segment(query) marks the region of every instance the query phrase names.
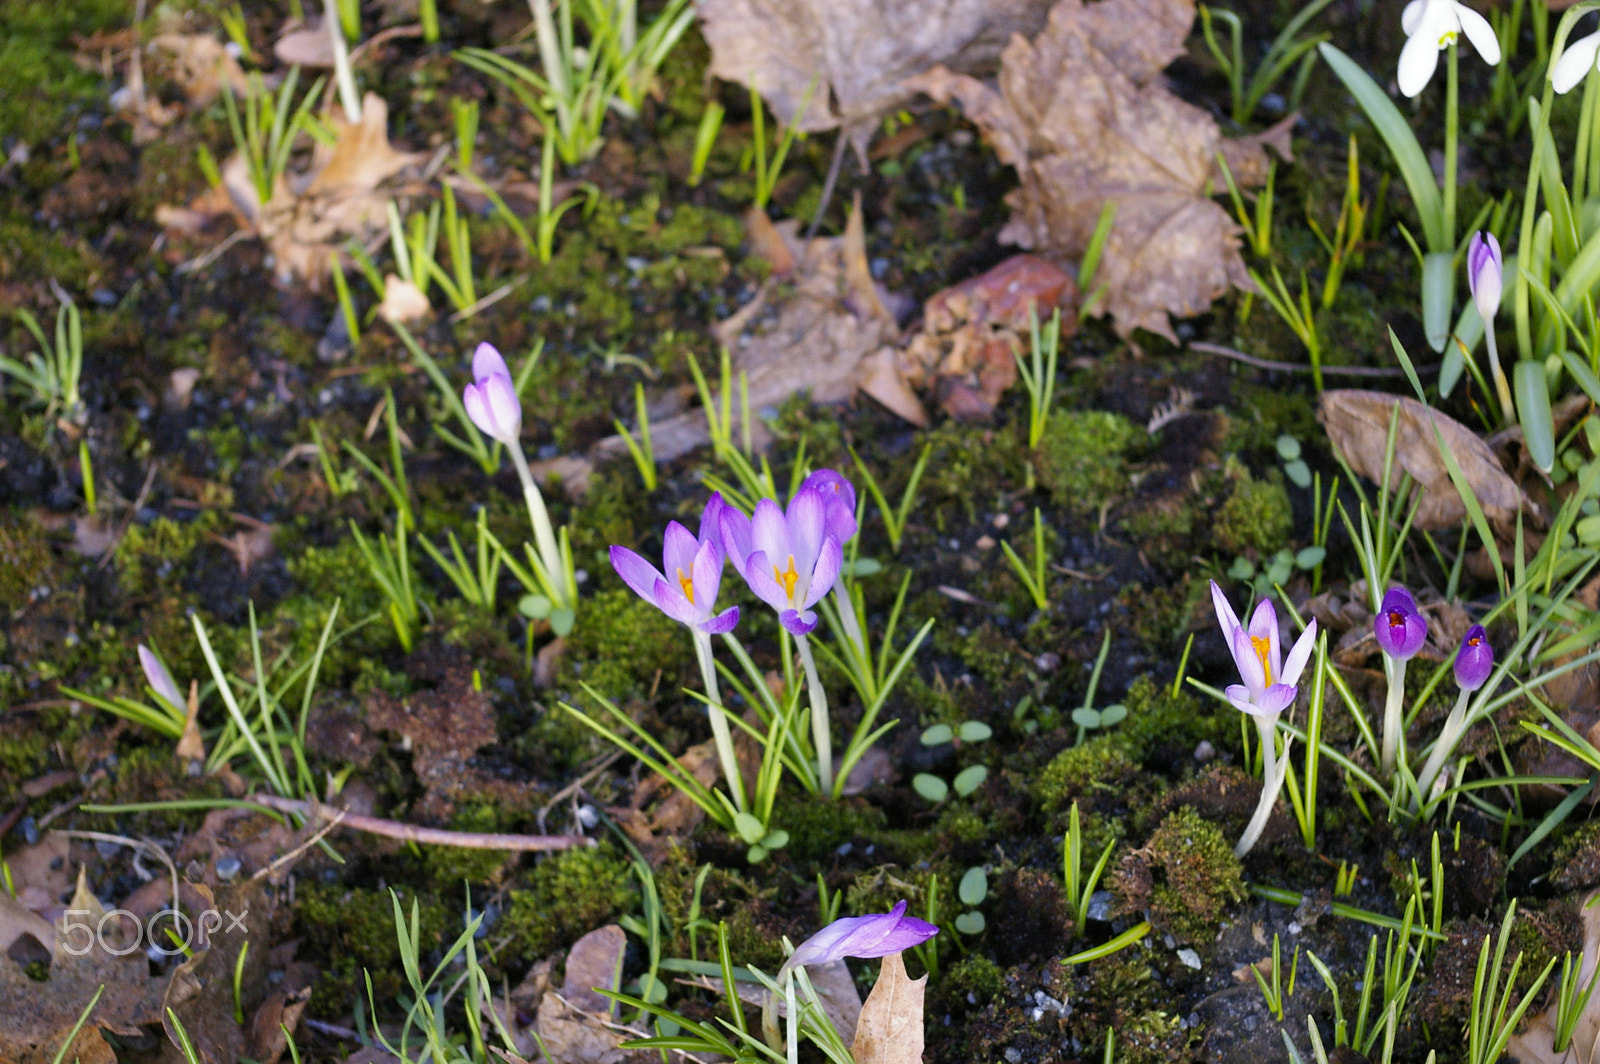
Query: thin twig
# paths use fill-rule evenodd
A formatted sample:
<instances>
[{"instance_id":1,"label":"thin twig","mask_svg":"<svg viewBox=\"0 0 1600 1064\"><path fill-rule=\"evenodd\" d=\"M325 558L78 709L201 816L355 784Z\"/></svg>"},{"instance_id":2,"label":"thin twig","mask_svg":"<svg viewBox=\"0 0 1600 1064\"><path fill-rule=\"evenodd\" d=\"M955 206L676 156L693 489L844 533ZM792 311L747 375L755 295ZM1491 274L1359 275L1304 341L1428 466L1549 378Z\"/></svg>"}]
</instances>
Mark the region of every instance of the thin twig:
<instances>
[{"instance_id":1,"label":"thin twig","mask_svg":"<svg viewBox=\"0 0 1600 1064\"><path fill-rule=\"evenodd\" d=\"M623 750L614 750L602 758L599 763L552 796L537 814L536 819L541 831L545 829L546 818L551 810L564 799L582 789L600 773L608 768L622 756Z\"/></svg>"},{"instance_id":2,"label":"thin twig","mask_svg":"<svg viewBox=\"0 0 1600 1064\"><path fill-rule=\"evenodd\" d=\"M819 229L830 203L842 166L842 162L848 141L842 128L837 135L835 148L818 205L805 235L804 244L807 249Z\"/></svg>"},{"instance_id":3,"label":"thin twig","mask_svg":"<svg viewBox=\"0 0 1600 1064\"><path fill-rule=\"evenodd\" d=\"M256 872L251 878L252 883L273 873L280 868L297 860L301 855L321 841L326 835L347 818L348 811L340 808L335 816L327 820L318 831L294 849L272 861L269 865Z\"/></svg>"},{"instance_id":4,"label":"thin twig","mask_svg":"<svg viewBox=\"0 0 1600 1064\"><path fill-rule=\"evenodd\" d=\"M1262 359L1223 345L1194 341L1187 345L1189 349L1220 356L1266 370L1294 373L1310 373L1314 370L1309 364L1289 363ZM1374 378L1396 378L1405 376L1403 369L1395 367L1364 367L1323 365L1322 374ZM1435 372L1440 368L1441 362L1415 366L1419 374Z\"/></svg>"},{"instance_id":5,"label":"thin twig","mask_svg":"<svg viewBox=\"0 0 1600 1064\"><path fill-rule=\"evenodd\" d=\"M583 836L559 835L484 834L422 827L336 809L317 801L289 799L275 795L257 794L246 800L268 809L327 820L337 818L340 826L384 837L423 844L450 846L462 848L516 851L548 851L595 845L594 840Z\"/></svg>"}]
</instances>

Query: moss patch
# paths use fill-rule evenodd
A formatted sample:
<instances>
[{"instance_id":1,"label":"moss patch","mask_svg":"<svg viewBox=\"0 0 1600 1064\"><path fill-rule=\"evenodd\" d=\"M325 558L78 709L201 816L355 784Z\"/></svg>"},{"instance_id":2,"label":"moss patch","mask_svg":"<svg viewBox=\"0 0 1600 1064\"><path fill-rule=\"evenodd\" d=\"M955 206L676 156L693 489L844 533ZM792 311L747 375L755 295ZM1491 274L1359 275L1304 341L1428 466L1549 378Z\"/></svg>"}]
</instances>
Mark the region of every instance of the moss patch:
<instances>
[{"instance_id":1,"label":"moss patch","mask_svg":"<svg viewBox=\"0 0 1600 1064\"><path fill-rule=\"evenodd\" d=\"M515 937L511 949L527 959L537 959L567 944L636 905L637 892L629 864L607 844L564 851L539 863L530 875L527 889L513 889L504 922L505 931Z\"/></svg>"},{"instance_id":2,"label":"moss patch","mask_svg":"<svg viewBox=\"0 0 1600 1064\"><path fill-rule=\"evenodd\" d=\"M1059 503L1080 512L1091 514L1128 491L1127 453L1147 440L1146 432L1121 415L1105 411L1057 411L1052 416L1036 451L1039 480Z\"/></svg>"}]
</instances>

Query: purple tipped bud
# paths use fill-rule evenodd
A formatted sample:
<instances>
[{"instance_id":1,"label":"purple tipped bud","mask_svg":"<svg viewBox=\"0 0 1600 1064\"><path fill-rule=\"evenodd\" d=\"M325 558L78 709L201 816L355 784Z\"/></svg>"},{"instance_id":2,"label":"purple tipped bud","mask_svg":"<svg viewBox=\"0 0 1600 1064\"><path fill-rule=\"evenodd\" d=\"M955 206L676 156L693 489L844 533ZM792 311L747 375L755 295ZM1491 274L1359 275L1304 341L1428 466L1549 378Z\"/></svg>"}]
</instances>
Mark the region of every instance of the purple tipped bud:
<instances>
[{"instance_id":1,"label":"purple tipped bud","mask_svg":"<svg viewBox=\"0 0 1600 1064\"><path fill-rule=\"evenodd\" d=\"M187 702L169 672L153 651L143 644L139 644L136 649L142 669L151 688L159 698L168 703L175 711L182 712Z\"/></svg>"},{"instance_id":2,"label":"purple tipped bud","mask_svg":"<svg viewBox=\"0 0 1600 1064\"><path fill-rule=\"evenodd\" d=\"M1502 276L1503 260L1500 246L1495 236L1491 233L1484 231L1475 233L1470 241L1467 258L1467 271L1469 287L1479 313L1487 328L1495 316L1501 299L1503 282Z\"/></svg>"},{"instance_id":3,"label":"purple tipped bud","mask_svg":"<svg viewBox=\"0 0 1600 1064\"><path fill-rule=\"evenodd\" d=\"M491 344L481 343L473 356L475 383L466 387L463 394L463 404L470 419L485 434L509 447L517 445L521 424L521 405L504 360Z\"/></svg>"},{"instance_id":4,"label":"purple tipped bud","mask_svg":"<svg viewBox=\"0 0 1600 1064\"><path fill-rule=\"evenodd\" d=\"M905 914L908 904L902 900L888 913L838 919L803 942L785 964L785 969L808 965L824 965L845 957L876 958L903 951L921 944L938 934L938 927Z\"/></svg>"},{"instance_id":5,"label":"purple tipped bud","mask_svg":"<svg viewBox=\"0 0 1600 1064\"><path fill-rule=\"evenodd\" d=\"M1400 587L1392 587L1384 596L1380 610L1374 620L1374 635L1382 651L1392 659L1407 660L1420 650L1427 638L1427 623L1418 610L1414 599L1408 591Z\"/></svg>"},{"instance_id":6,"label":"purple tipped bud","mask_svg":"<svg viewBox=\"0 0 1600 1064\"><path fill-rule=\"evenodd\" d=\"M1468 629L1463 639L1454 663L1454 674L1459 687L1465 691L1474 691L1483 686L1489 676L1494 664L1494 653L1483 626L1475 624Z\"/></svg>"}]
</instances>

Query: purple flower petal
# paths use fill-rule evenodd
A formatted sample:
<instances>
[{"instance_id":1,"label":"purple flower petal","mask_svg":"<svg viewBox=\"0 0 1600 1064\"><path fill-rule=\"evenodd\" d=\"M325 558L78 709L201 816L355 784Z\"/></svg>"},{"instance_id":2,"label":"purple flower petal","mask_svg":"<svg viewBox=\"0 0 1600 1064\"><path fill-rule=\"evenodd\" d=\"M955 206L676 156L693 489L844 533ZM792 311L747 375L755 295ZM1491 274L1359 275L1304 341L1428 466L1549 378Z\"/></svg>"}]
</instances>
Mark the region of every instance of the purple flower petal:
<instances>
[{"instance_id":1,"label":"purple flower petal","mask_svg":"<svg viewBox=\"0 0 1600 1064\"><path fill-rule=\"evenodd\" d=\"M837 539L828 533L824 539L802 604L803 608L808 609L820 600L834 585L842 568L842 547Z\"/></svg>"},{"instance_id":2,"label":"purple flower petal","mask_svg":"<svg viewBox=\"0 0 1600 1064\"><path fill-rule=\"evenodd\" d=\"M800 944L783 967L790 968L806 965L827 964L845 957L876 958L910 949L927 941L938 934L938 927L904 914L908 905L902 900L888 913L838 919Z\"/></svg>"},{"instance_id":3,"label":"purple flower petal","mask_svg":"<svg viewBox=\"0 0 1600 1064\"><path fill-rule=\"evenodd\" d=\"M157 656L145 645L137 644L137 654L144 674L152 690L175 710L184 711L187 702L169 672Z\"/></svg>"},{"instance_id":4,"label":"purple flower petal","mask_svg":"<svg viewBox=\"0 0 1600 1064\"><path fill-rule=\"evenodd\" d=\"M718 510L717 527L724 552L741 575L745 575L749 556L753 550L751 520L733 506L724 503ZM703 528L702 535L707 534Z\"/></svg>"},{"instance_id":5,"label":"purple flower petal","mask_svg":"<svg viewBox=\"0 0 1600 1064\"><path fill-rule=\"evenodd\" d=\"M792 609L783 609L780 613L779 619L782 626L794 635L807 635L817 627L818 621L818 615L813 611L799 611Z\"/></svg>"},{"instance_id":6,"label":"purple flower petal","mask_svg":"<svg viewBox=\"0 0 1600 1064\"><path fill-rule=\"evenodd\" d=\"M699 546L698 539L677 521L671 521L665 529L663 553L663 573L670 578L677 578L690 576Z\"/></svg>"},{"instance_id":7,"label":"purple flower petal","mask_svg":"<svg viewBox=\"0 0 1600 1064\"><path fill-rule=\"evenodd\" d=\"M647 601L655 603L655 586L657 582L664 579L663 574L647 561L635 552L626 548L614 545L610 548L609 555L612 566L617 573L630 588Z\"/></svg>"},{"instance_id":8,"label":"purple flower petal","mask_svg":"<svg viewBox=\"0 0 1600 1064\"><path fill-rule=\"evenodd\" d=\"M851 482L833 469L820 469L812 472L801 485L801 490L810 489L818 490L825 498L838 500L852 515L856 507L856 494Z\"/></svg>"},{"instance_id":9,"label":"purple flower petal","mask_svg":"<svg viewBox=\"0 0 1600 1064\"><path fill-rule=\"evenodd\" d=\"M1238 618L1219 585L1214 580L1210 582L1211 593L1214 609L1225 639L1231 643L1231 635L1232 631L1241 627Z\"/></svg>"},{"instance_id":10,"label":"purple flower petal","mask_svg":"<svg viewBox=\"0 0 1600 1064\"><path fill-rule=\"evenodd\" d=\"M772 499L762 499L757 504L750 523L752 549L765 555L771 565L784 566L794 550L789 540L788 527L782 511Z\"/></svg>"},{"instance_id":11,"label":"purple flower petal","mask_svg":"<svg viewBox=\"0 0 1600 1064\"><path fill-rule=\"evenodd\" d=\"M497 374L510 378L510 372L500 352L491 344L485 342L479 344L475 350L472 362L472 370L475 381L479 381Z\"/></svg>"},{"instance_id":12,"label":"purple flower petal","mask_svg":"<svg viewBox=\"0 0 1600 1064\"><path fill-rule=\"evenodd\" d=\"M760 599L779 612L789 609L789 601L787 593L773 575L772 566L768 563L766 554L758 550L749 555L744 576L750 588Z\"/></svg>"},{"instance_id":13,"label":"purple flower petal","mask_svg":"<svg viewBox=\"0 0 1600 1064\"><path fill-rule=\"evenodd\" d=\"M1263 663L1256 651L1251 636L1242 629L1235 629L1234 634L1232 652L1244 683L1253 696L1259 695L1268 686Z\"/></svg>"},{"instance_id":14,"label":"purple flower petal","mask_svg":"<svg viewBox=\"0 0 1600 1064\"><path fill-rule=\"evenodd\" d=\"M825 534L826 524L826 506L824 498L818 491L801 489L790 502L785 518L790 548L794 556L796 569L803 577L814 570Z\"/></svg>"},{"instance_id":15,"label":"purple flower petal","mask_svg":"<svg viewBox=\"0 0 1600 1064\"><path fill-rule=\"evenodd\" d=\"M710 620L700 625L700 630L713 635L719 635L732 631L738 622L740 613L739 608L735 606L714 617Z\"/></svg>"},{"instance_id":16,"label":"purple flower petal","mask_svg":"<svg viewBox=\"0 0 1600 1064\"><path fill-rule=\"evenodd\" d=\"M689 570L693 592L694 603L703 616L708 616L714 608L719 588L723 565L723 556L717 543L707 541L700 546L694 557Z\"/></svg>"},{"instance_id":17,"label":"purple flower petal","mask_svg":"<svg viewBox=\"0 0 1600 1064\"><path fill-rule=\"evenodd\" d=\"M1487 681L1494 665L1494 653L1483 625L1473 624L1465 634L1454 663L1454 674L1460 689L1474 692Z\"/></svg>"},{"instance_id":18,"label":"purple flower petal","mask_svg":"<svg viewBox=\"0 0 1600 1064\"><path fill-rule=\"evenodd\" d=\"M689 601L679 585L664 578L656 580L650 601L669 617L691 627L703 622L705 618L705 612Z\"/></svg>"},{"instance_id":19,"label":"purple flower petal","mask_svg":"<svg viewBox=\"0 0 1600 1064\"><path fill-rule=\"evenodd\" d=\"M1374 618L1374 635L1383 653L1396 660L1407 660L1418 652L1427 639L1427 622L1417 610L1414 598L1404 588L1394 587L1385 594L1380 611Z\"/></svg>"},{"instance_id":20,"label":"purple flower petal","mask_svg":"<svg viewBox=\"0 0 1600 1064\"><path fill-rule=\"evenodd\" d=\"M1256 705L1261 715L1276 716L1292 705L1297 695L1297 687L1285 684L1272 684L1257 701Z\"/></svg>"},{"instance_id":21,"label":"purple flower petal","mask_svg":"<svg viewBox=\"0 0 1600 1064\"><path fill-rule=\"evenodd\" d=\"M1315 645L1317 621L1313 618L1292 647L1287 660L1284 664L1281 675L1276 678L1278 682L1287 685L1296 685Z\"/></svg>"}]
</instances>

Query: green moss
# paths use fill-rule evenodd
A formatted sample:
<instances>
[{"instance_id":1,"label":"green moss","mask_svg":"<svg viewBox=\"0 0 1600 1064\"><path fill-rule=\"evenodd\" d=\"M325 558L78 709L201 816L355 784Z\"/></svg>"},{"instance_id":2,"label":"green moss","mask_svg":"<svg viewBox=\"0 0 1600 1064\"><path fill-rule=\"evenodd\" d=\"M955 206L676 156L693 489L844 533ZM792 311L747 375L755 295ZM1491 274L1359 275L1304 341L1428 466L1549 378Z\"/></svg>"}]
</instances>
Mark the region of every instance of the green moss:
<instances>
[{"instance_id":1,"label":"green moss","mask_svg":"<svg viewBox=\"0 0 1600 1064\"><path fill-rule=\"evenodd\" d=\"M785 852L799 862L823 861L831 857L842 845L853 840L871 836L883 829L887 820L880 809L864 802L848 799L838 802L821 802L797 799L781 803L776 812L775 823L790 834L790 841Z\"/></svg>"},{"instance_id":2,"label":"green moss","mask_svg":"<svg viewBox=\"0 0 1600 1064\"><path fill-rule=\"evenodd\" d=\"M1154 879L1148 905L1149 920L1158 928L1183 941L1194 943L1210 940L1225 907L1246 897L1240 863L1220 829L1186 805L1166 817L1135 857L1143 863Z\"/></svg>"},{"instance_id":3,"label":"green moss","mask_svg":"<svg viewBox=\"0 0 1600 1064\"><path fill-rule=\"evenodd\" d=\"M938 869L922 867L912 870L882 866L858 874L846 888L841 914L854 916L887 912L904 899L912 915L926 913L928 890ZM947 874L939 876L940 908L945 911L955 904L955 881Z\"/></svg>"},{"instance_id":4,"label":"green moss","mask_svg":"<svg viewBox=\"0 0 1600 1064\"><path fill-rule=\"evenodd\" d=\"M1285 546L1292 528L1292 512L1288 495L1277 470L1272 470L1267 479L1255 480L1244 467L1238 467L1232 491L1218 513L1214 529L1216 545L1220 550L1234 554L1245 554L1255 558L1268 556Z\"/></svg>"},{"instance_id":5,"label":"green moss","mask_svg":"<svg viewBox=\"0 0 1600 1064\"><path fill-rule=\"evenodd\" d=\"M9 604L9 608L14 609L27 601L29 593L33 588L49 583L53 558L43 532L37 524L26 525L0 526L0 601Z\"/></svg>"},{"instance_id":6,"label":"green moss","mask_svg":"<svg viewBox=\"0 0 1600 1064\"><path fill-rule=\"evenodd\" d=\"M0 7L0 130L35 145L76 127L67 117L84 105L104 98L107 83L95 72L80 68L74 61L74 38L129 25L133 12L130 0L83 0L65 5L47 0L10 0Z\"/></svg>"},{"instance_id":7,"label":"green moss","mask_svg":"<svg viewBox=\"0 0 1600 1064\"><path fill-rule=\"evenodd\" d=\"M1317 423L1314 403L1306 395L1281 389L1255 386L1241 386L1235 389L1234 410L1230 412L1223 444L1223 451L1271 451L1280 435L1292 435L1303 444L1323 438L1323 431ZM1371 309L1364 305L1363 312L1370 317Z\"/></svg>"},{"instance_id":8,"label":"green moss","mask_svg":"<svg viewBox=\"0 0 1600 1064\"><path fill-rule=\"evenodd\" d=\"M1052 415L1036 452L1039 480L1059 503L1081 513L1093 513L1128 491L1127 454L1147 441L1147 432L1122 416L1107 411L1056 411Z\"/></svg>"},{"instance_id":9,"label":"green moss","mask_svg":"<svg viewBox=\"0 0 1600 1064\"><path fill-rule=\"evenodd\" d=\"M1170 685L1157 683L1150 674L1141 674L1131 685L1123 700L1129 713L1120 727L1120 736L1139 760L1147 764L1164 751L1176 751L1187 754L1204 739L1218 746L1237 737L1236 719L1230 715L1218 714L1209 706L1204 706L1187 689L1173 695Z\"/></svg>"},{"instance_id":10,"label":"green moss","mask_svg":"<svg viewBox=\"0 0 1600 1064\"><path fill-rule=\"evenodd\" d=\"M1069 747L1054 757L1034 781L1032 789L1034 796L1046 813L1054 813L1068 808L1073 800L1096 788L1116 789L1134 776L1139 767L1130 753L1126 739L1120 735L1106 735L1090 739L1078 746Z\"/></svg>"},{"instance_id":11,"label":"green moss","mask_svg":"<svg viewBox=\"0 0 1600 1064\"><path fill-rule=\"evenodd\" d=\"M186 566L194 551L208 535L220 533L225 520L217 511L205 511L193 520L181 522L160 516L148 525L131 524L115 550L119 583L128 595L144 595L164 585Z\"/></svg>"},{"instance_id":12,"label":"green moss","mask_svg":"<svg viewBox=\"0 0 1600 1064\"><path fill-rule=\"evenodd\" d=\"M934 831L936 837L968 845L976 844L983 841L988 835L988 827L981 816L963 803L955 803L946 807L941 813Z\"/></svg>"},{"instance_id":13,"label":"green moss","mask_svg":"<svg viewBox=\"0 0 1600 1064\"><path fill-rule=\"evenodd\" d=\"M395 1000L406 987L397 940L393 902L387 890L348 889L340 885L302 881L297 891L295 917L302 935L321 949L320 977L315 985L310 1006L314 1013L324 1016L347 1014L355 999L367 1000L363 971L371 978L373 998L379 1002ZM418 905L419 947L424 956L444 943L442 938L451 918L444 904L424 896L407 897L403 892L400 901L409 923L413 904Z\"/></svg>"},{"instance_id":14,"label":"green moss","mask_svg":"<svg viewBox=\"0 0 1600 1064\"><path fill-rule=\"evenodd\" d=\"M975 521L980 508L996 509L1002 487L1021 481L1023 453L1011 426L995 429L951 421L941 425L924 435L924 442L933 447L920 491L935 508L935 523L942 529L951 518L945 511L955 506L967 522ZM894 477L879 479L886 496L893 501L901 498L904 482ZM901 463L908 479L911 464Z\"/></svg>"},{"instance_id":15,"label":"green moss","mask_svg":"<svg viewBox=\"0 0 1600 1064\"><path fill-rule=\"evenodd\" d=\"M653 687L670 692L682 686L684 666L692 661L689 636L680 625L627 588L612 588L598 593L583 603L578 623L569 639L569 650L564 662L574 676L594 687L602 695L616 702L642 695Z\"/></svg>"},{"instance_id":16,"label":"green moss","mask_svg":"<svg viewBox=\"0 0 1600 1064\"><path fill-rule=\"evenodd\" d=\"M103 263L92 251L81 245L75 230L70 227L55 230L21 219L0 219L0 281L43 276L57 278L62 285L73 291L85 289L103 267ZM25 351L36 345L19 330L18 341ZM19 99L0 90L0 109L7 105L2 101ZM31 91L21 98L31 103L33 99ZM4 114L0 112L0 129L5 128ZM0 43L0 58L4 55L5 45Z\"/></svg>"},{"instance_id":17,"label":"green moss","mask_svg":"<svg viewBox=\"0 0 1600 1064\"><path fill-rule=\"evenodd\" d=\"M636 906L637 892L630 866L607 844L564 851L540 862L529 875L526 889L512 889L502 927L513 936L512 951L526 959L537 959L573 941Z\"/></svg>"},{"instance_id":18,"label":"green moss","mask_svg":"<svg viewBox=\"0 0 1600 1064\"><path fill-rule=\"evenodd\" d=\"M964 958L949 969L940 980L939 989L949 1002L974 1006L982 1006L998 999L1004 993L1005 985L1003 973L997 964L984 955L975 953Z\"/></svg>"},{"instance_id":19,"label":"green moss","mask_svg":"<svg viewBox=\"0 0 1600 1064\"><path fill-rule=\"evenodd\" d=\"M424 867L436 893L448 897L451 891L460 892L463 882L473 884L497 884L503 875L510 854L500 851L438 846L423 847ZM453 814L448 825L450 829L475 833L493 833L503 830L499 814L494 804L486 799L462 805Z\"/></svg>"}]
</instances>

